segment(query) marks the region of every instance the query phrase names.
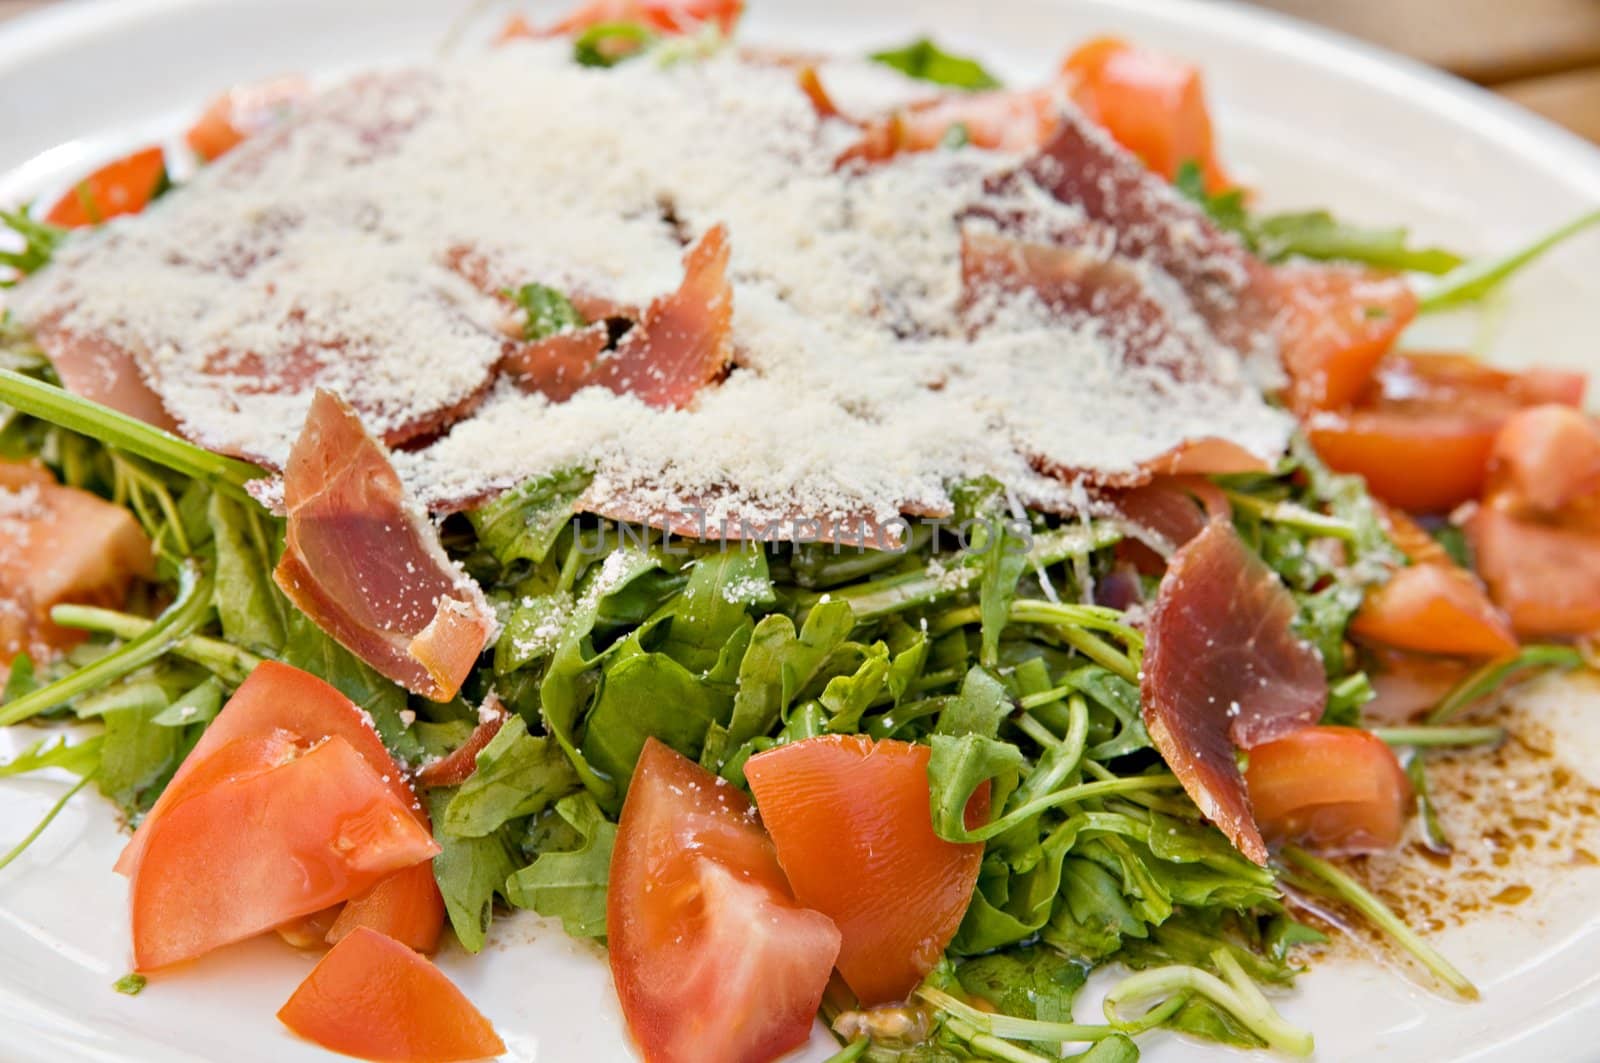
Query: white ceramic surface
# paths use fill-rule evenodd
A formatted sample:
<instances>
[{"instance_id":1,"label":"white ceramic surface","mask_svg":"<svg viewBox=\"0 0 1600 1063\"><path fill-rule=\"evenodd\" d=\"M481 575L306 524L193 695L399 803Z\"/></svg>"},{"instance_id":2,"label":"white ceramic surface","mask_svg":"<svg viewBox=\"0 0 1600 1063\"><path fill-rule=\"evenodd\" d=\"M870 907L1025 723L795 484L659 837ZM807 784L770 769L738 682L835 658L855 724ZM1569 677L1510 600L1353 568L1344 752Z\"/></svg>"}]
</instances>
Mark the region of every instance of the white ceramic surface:
<instances>
[{"instance_id":1,"label":"white ceramic surface","mask_svg":"<svg viewBox=\"0 0 1600 1063\"><path fill-rule=\"evenodd\" d=\"M893 44L926 30L1019 80L1041 77L1074 41L1107 29L1199 59L1205 66L1227 156L1273 205L1325 205L1362 221L1410 223L1421 235L1473 251L1503 246L1600 203L1600 152L1478 90L1348 41L1241 6L1161 0L753 0L746 38L838 50ZM94 0L66 4L0 27L0 204L51 191L95 159L136 141L173 134L209 93L235 82L291 70L326 72L434 53L465 8L445 0ZM127 968L123 881L109 870L121 839L109 808L85 793L23 858L0 874L0 1059L9 1063L100 1061L270 1063L334 1058L288 1036L272 1016L313 961L266 941L239 947L156 981L136 999L109 988ZM1290 1018L1315 1030L1321 1060L1594 1060L1600 1049L1600 872L1576 872L1509 916L1444 933L1438 942L1485 990L1481 1005L1444 1003L1376 966L1344 962L1315 970L1281 1006ZM517 1059L569 1063L630 1059L602 956L534 919L497 921L492 943L481 958L447 950L441 964L494 1021ZM1595 326L1600 316L1600 237L1567 247L1518 281L1489 320L1430 321L1426 338L1473 344L1500 357L1597 369ZM1576 681L1539 687L1540 709L1560 717L1580 771L1600 750L1600 685ZM19 837L63 790L57 779L0 782L0 849ZM1168 1037L1148 1042L1146 1060L1240 1060L1239 1054ZM497 5L467 21L464 48L482 39L507 8ZM0 734L0 758L19 748L18 737ZM819 1035L806 1059L825 1059L828 1043Z\"/></svg>"}]
</instances>

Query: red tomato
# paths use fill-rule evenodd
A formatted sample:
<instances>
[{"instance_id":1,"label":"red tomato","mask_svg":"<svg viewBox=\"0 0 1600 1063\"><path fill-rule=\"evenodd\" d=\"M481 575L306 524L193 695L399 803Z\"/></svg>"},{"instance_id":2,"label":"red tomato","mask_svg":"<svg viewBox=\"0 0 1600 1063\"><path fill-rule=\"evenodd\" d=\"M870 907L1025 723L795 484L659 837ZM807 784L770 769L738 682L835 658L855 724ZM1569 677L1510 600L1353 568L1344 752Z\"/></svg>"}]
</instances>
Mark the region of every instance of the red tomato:
<instances>
[{"instance_id":1,"label":"red tomato","mask_svg":"<svg viewBox=\"0 0 1600 1063\"><path fill-rule=\"evenodd\" d=\"M96 225L117 216L138 213L146 207L162 184L166 171L163 151L158 147L150 147L106 165L81 181L55 204L44 218L50 224L67 228Z\"/></svg>"},{"instance_id":2,"label":"red tomato","mask_svg":"<svg viewBox=\"0 0 1600 1063\"><path fill-rule=\"evenodd\" d=\"M120 608L133 580L154 575L151 543L130 511L82 490L58 485L42 466L9 462L0 466L0 497L6 504L0 508L0 664L5 664L24 649L40 656L78 643L84 634L57 626L50 621L50 609L65 602Z\"/></svg>"},{"instance_id":3,"label":"red tomato","mask_svg":"<svg viewBox=\"0 0 1600 1063\"><path fill-rule=\"evenodd\" d=\"M248 138L274 126L286 118L294 106L310 94L310 85L303 77L293 76L233 88L214 99L186 134L186 142L199 157L209 162L220 157Z\"/></svg>"},{"instance_id":4,"label":"red tomato","mask_svg":"<svg viewBox=\"0 0 1600 1063\"><path fill-rule=\"evenodd\" d=\"M827 917L796 906L768 839L742 793L652 738L645 744L624 803L610 869L607 924L612 974L630 1031L650 1063L763 1063L805 1042L839 950L839 932Z\"/></svg>"},{"instance_id":5,"label":"red tomato","mask_svg":"<svg viewBox=\"0 0 1600 1063\"><path fill-rule=\"evenodd\" d=\"M446 912L430 861L395 872L382 879L367 892L350 899L326 933L326 941L334 945L361 926L377 931L419 952L431 953L437 948Z\"/></svg>"},{"instance_id":6,"label":"red tomato","mask_svg":"<svg viewBox=\"0 0 1600 1063\"><path fill-rule=\"evenodd\" d=\"M1497 435L1492 455L1488 498L1491 504L1514 513L1553 515L1561 513L1567 526L1577 523L1600 530L1600 521L1593 520L1600 505L1600 426L1579 410L1564 405L1543 405L1522 410L1510 417Z\"/></svg>"},{"instance_id":7,"label":"red tomato","mask_svg":"<svg viewBox=\"0 0 1600 1063\"><path fill-rule=\"evenodd\" d=\"M1442 512L1481 496L1496 434L1512 412L1528 404L1581 401L1585 383L1583 375L1542 370L1512 373L1491 369L1465 356L1409 353L1389 355L1379 367L1373 383L1348 412L1315 412L1305 423L1310 439L1323 459L1335 470L1363 475L1374 495L1410 512Z\"/></svg>"},{"instance_id":8,"label":"red tomato","mask_svg":"<svg viewBox=\"0 0 1600 1063\"><path fill-rule=\"evenodd\" d=\"M1378 737L1358 728L1315 726L1251 749L1245 776L1254 816L1264 835L1270 840L1297 840L1320 849L1342 852L1384 851L1399 844L1411 799L1410 785L1393 751Z\"/></svg>"},{"instance_id":9,"label":"red tomato","mask_svg":"<svg viewBox=\"0 0 1600 1063\"><path fill-rule=\"evenodd\" d=\"M1494 657L1517 653L1518 642L1505 615L1490 601L1481 583L1465 570L1452 564L1428 563L1400 569L1385 584L1370 592L1352 623L1350 632L1358 638L1401 649L1438 654Z\"/></svg>"},{"instance_id":10,"label":"red tomato","mask_svg":"<svg viewBox=\"0 0 1600 1063\"><path fill-rule=\"evenodd\" d=\"M1082 45L1065 60L1061 70L1073 99L1088 118L1105 128L1114 139L1140 158L1153 171L1171 180L1186 161L1200 165L1207 192L1219 192L1231 185L1216 156L1212 125L1198 68L1163 53L1139 48L1115 38L1101 37Z\"/></svg>"},{"instance_id":11,"label":"red tomato","mask_svg":"<svg viewBox=\"0 0 1600 1063\"><path fill-rule=\"evenodd\" d=\"M1295 408L1302 411L1345 407L1356 399L1368 385L1378 364L1417 312L1417 298L1405 277L1349 266L1307 265L1277 268L1274 277L1284 308L1279 327L1282 360L1291 380L1290 397Z\"/></svg>"},{"instance_id":12,"label":"red tomato","mask_svg":"<svg viewBox=\"0 0 1600 1063\"><path fill-rule=\"evenodd\" d=\"M309 745L333 735L344 739L371 766L396 799L421 820L422 811L400 767L396 764L372 726L370 718L332 686L302 670L268 660L258 666L205 731L119 857L115 869L126 876L133 873L152 825L179 801L211 786L188 778L215 753L240 738L257 737L278 730L287 731Z\"/></svg>"},{"instance_id":13,"label":"red tomato","mask_svg":"<svg viewBox=\"0 0 1600 1063\"><path fill-rule=\"evenodd\" d=\"M364 926L353 931L325 955L276 1015L294 1033L336 1053L384 1063L452 1063L496 1057L507 1050L490 1023L436 966L405 945Z\"/></svg>"},{"instance_id":14,"label":"red tomato","mask_svg":"<svg viewBox=\"0 0 1600 1063\"><path fill-rule=\"evenodd\" d=\"M832 918L843 936L838 962L839 972L865 1005L905 999L936 961L955 933L972 897L983 852L983 844L953 845L933 833L927 772L930 750L926 746L854 735L827 735L792 743L750 758L745 774L798 901ZM966 815L972 825L987 821L988 795L986 788L975 795Z\"/></svg>"},{"instance_id":15,"label":"red tomato","mask_svg":"<svg viewBox=\"0 0 1600 1063\"><path fill-rule=\"evenodd\" d=\"M444 787L458 785L474 774L476 767L476 757L498 733L506 720L503 714L479 724L462 746L422 769L417 776L418 781L428 787Z\"/></svg>"},{"instance_id":16,"label":"red tomato","mask_svg":"<svg viewBox=\"0 0 1600 1063\"><path fill-rule=\"evenodd\" d=\"M1466 530L1475 554L1477 569L1488 585L1495 601L1505 610L1516 632L1527 637L1578 636L1600 631L1600 536L1523 519L1483 506L1467 521Z\"/></svg>"},{"instance_id":17,"label":"red tomato","mask_svg":"<svg viewBox=\"0 0 1600 1063\"><path fill-rule=\"evenodd\" d=\"M427 830L348 741L335 736L287 763L202 791L169 808L152 826L130 885L135 968L144 971L169 966L266 931L365 892L388 873L431 859L439 850Z\"/></svg>"},{"instance_id":18,"label":"red tomato","mask_svg":"<svg viewBox=\"0 0 1600 1063\"><path fill-rule=\"evenodd\" d=\"M589 0L537 36L558 36L574 34L595 26L616 23L635 23L658 33L673 35L693 33L707 25L716 25L723 34L730 34L743 12L743 0ZM521 35L509 25L502 38Z\"/></svg>"}]
</instances>

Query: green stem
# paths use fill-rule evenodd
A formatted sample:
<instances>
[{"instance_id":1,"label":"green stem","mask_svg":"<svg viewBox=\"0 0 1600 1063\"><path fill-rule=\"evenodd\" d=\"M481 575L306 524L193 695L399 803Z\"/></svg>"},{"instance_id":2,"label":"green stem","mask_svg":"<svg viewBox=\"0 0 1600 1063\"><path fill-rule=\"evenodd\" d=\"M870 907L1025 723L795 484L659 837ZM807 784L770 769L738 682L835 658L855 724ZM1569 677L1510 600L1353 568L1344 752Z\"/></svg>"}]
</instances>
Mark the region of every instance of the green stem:
<instances>
[{"instance_id":1,"label":"green stem","mask_svg":"<svg viewBox=\"0 0 1600 1063\"><path fill-rule=\"evenodd\" d=\"M1505 739L1506 733L1504 728L1496 726L1418 726L1387 728L1372 728L1372 733L1391 746L1405 746L1418 748L1437 747L1462 747L1484 745L1498 745Z\"/></svg>"},{"instance_id":2,"label":"green stem","mask_svg":"<svg viewBox=\"0 0 1600 1063\"><path fill-rule=\"evenodd\" d=\"M1179 965L1156 968L1134 974L1113 987L1105 998L1104 1007L1108 1020L1117 1021L1118 1005L1184 992L1201 995L1230 1014L1272 1049L1301 1058L1310 1056L1314 1048L1313 1036L1284 1020L1242 971L1237 962L1225 949L1218 949L1210 958L1227 977L1226 981L1196 967Z\"/></svg>"},{"instance_id":3,"label":"green stem","mask_svg":"<svg viewBox=\"0 0 1600 1063\"><path fill-rule=\"evenodd\" d=\"M1267 500L1240 491L1224 489L1224 494L1235 508L1244 511L1259 520L1282 525L1316 535L1354 542L1360 535L1353 523L1337 517L1321 514L1295 503L1279 500Z\"/></svg>"},{"instance_id":4,"label":"green stem","mask_svg":"<svg viewBox=\"0 0 1600 1063\"><path fill-rule=\"evenodd\" d=\"M1470 675L1447 694L1425 719L1426 724L1443 724L1461 711L1488 696L1520 672L1545 669L1566 671L1584 666L1585 660L1581 653L1573 647L1557 645L1536 645L1526 647L1514 656L1487 663Z\"/></svg>"},{"instance_id":5,"label":"green stem","mask_svg":"<svg viewBox=\"0 0 1600 1063\"><path fill-rule=\"evenodd\" d=\"M1600 222L1600 210L1594 210L1568 222L1521 249L1505 256L1472 261L1446 275L1419 299L1418 312L1424 314L1455 307L1480 299L1513 274L1565 241Z\"/></svg>"},{"instance_id":6,"label":"green stem","mask_svg":"<svg viewBox=\"0 0 1600 1063\"><path fill-rule=\"evenodd\" d=\"M0 859L0 871L2 871L28 848L43 832L65 807L68 802L94 778L96 772L90 771L70 788L62 796L30 832Z\"/></svg>"},{"instance_id":7,"label":"green stem","mask_svg":"<svg viewBox=\"0 0 1600 1063\"><path fill-rule=\"evenodd\" d=\"M852 1041L838 1052L828 1058L824 1063L854 1063L863 1056L870 1047L871 1043L869 1038L862 1036Z\"/></svg>"},{"instance_id":8,"label":"green stem","mask_svg":"<svg viewBox=\"0 0 1600 1063\"><path fill-rule=\"evenodd\" d=\"M1046 810L1100 797L1174 788L1180 785L1176 777L1168 773L1123 777L1079 784L1059 790L1023 804L1000 818L978 828L965 831L964 842L986 841Z\"/></svg>"},{"instance_id":9,"label":"green stem","mask_svg":"<svg viewBox=\"0 0 1600 1063\"><path fill-rule=\"evenodd\" d=\"M220 640L198 635L191 635L176 642L171 649L173 653L212 672L232 688L242 684L262 661L261 657ZM126 641L138 638L151 628L156 621L107 609L74 605L60 605L51 610L51 620L59 626L109 634Z\"/></svg>"},{"instance_id":10,"label":"green stem","mask_svg":"<svg viewBox=\"0 0 1600 1063\"><path fill-rule=\"evenodd\" d=\"M79 433L204 482L238 499L251 500L242 487L246 482L269 475L258 466L213 453L147 423L10 370L0 369L0 403Z\"/></svg>"},{"instance_id":11,"label":"green stem","mask_svg":"<svg viewBox=\"0 0 1600 1063\"><path fill-rule=\"evenodd\" d=\"M107 684L161 657L204 621L212 608L214 578L209 570L191 559L181 568L178 598L143 633L91 664L57 681L15 700L0 710L0 727L10 726Z\"/></svg>"},{"instance_id":12,"label":"green stem","mask_svg":"<svg viewBox=\"0 0 1600 1063\"><path fill-rule=\"evenodd\" d=\"M1294 846L1283 849L1283 857L1315 878L1313 882L1307 882L1297 876L1290 878L1291 883L1343 902L1355 909L1392 938L1460 997L1467 1000L1477 1000L1480 994L1476 986L1375 896L1341 869Z\"/></svg>"}]
</instances>

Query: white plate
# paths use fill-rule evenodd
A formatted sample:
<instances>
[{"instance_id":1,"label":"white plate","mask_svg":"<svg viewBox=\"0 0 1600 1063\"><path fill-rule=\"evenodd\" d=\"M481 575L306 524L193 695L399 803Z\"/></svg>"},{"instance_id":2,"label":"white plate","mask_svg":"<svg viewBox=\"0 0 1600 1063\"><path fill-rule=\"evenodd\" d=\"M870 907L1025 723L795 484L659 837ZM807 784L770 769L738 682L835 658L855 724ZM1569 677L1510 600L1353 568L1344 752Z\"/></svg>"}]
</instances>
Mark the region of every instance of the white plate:
<instances>
[{"instance_id":1,"label":"white plate","mask_svg":"<svg viewBox=\"0 0 1600 1063\"><path fill-rule=\"evenodd\" d=\"M899 42L925 30L1020 81L1043 76L1074 41L1107 29L1199 59L1206 69L1227 156L1276 205L1326 205L1360 220L1410 223L1421 235L1473 251L1504 246L1600 203L1600 152L1484 93L1350 41L1248 8L1167 0L792 0L755 0L745 37L843 51ZM208 94L235 82L292 70L323 71L428 54L439 48L457 8L440 0L109 0L61 6L0 28L0 204L49 190L116 148L174 132ZM109 870L121 840L108 807L85 794L23 858L0 875L0 1057L8 1061L307 1061L333 1058L288 1036L272 1015L313 962L267 941L239 947L157 980L136 1000L110 990L127 965L123 882ZM1379 968L1347 962L1318 968L1282 1006L1288 1017L1315 1030L1323 1060L1596 1059L1600 1001L1600 872L1575 871L1511 916L1444 933L1438 942L1484 989L1483 1003L1470 1007L1440 1001ZM493 1020L517 1058L553 1063L630 1059L601 954L532 919L500 920L484 957L446 951L439 962ZM1499 356L1596 369L1595 306L1600 305L1600 238L1568 247L1517 282L1490 347ZM1576 763L1599 763L1600 699L1594 684L1543 686L1542 706L1566 719ZM21 835L63 789L55 779L0 783L0 849ZM1165 1036L1147 1044L1149 1060L1237 1060L1240 1054ZM1428 326L1458 343L1483 339L1469 322ZM499 7L476 26L477 40L506 12ZM16 751L18 738L0 735L0 757ZM829 1050L820 1034L807 1058L824 1059Z\"/></svg>"}]
</instances>

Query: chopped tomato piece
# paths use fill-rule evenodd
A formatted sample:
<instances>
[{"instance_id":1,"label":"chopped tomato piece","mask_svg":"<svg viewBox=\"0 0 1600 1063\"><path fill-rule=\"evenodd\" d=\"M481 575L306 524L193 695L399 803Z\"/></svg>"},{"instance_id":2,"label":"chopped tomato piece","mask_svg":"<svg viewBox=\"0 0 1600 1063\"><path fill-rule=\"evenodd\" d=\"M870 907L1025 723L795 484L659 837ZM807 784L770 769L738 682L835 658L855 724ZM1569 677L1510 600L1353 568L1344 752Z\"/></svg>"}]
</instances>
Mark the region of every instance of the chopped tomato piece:
<instances>
[{"instance_id":1,"label":"chopped tomato piece","mask_svg":"<svg viewBox=\"0 0 1600 1063\"><path fill-rule=\"evenodd\" d=\"M1392 849L1400 841L1411 797L1410 785L1395 755L1381 739L1360 728L1316 726L1251 749L1245 777L1255 818L1267 837L1275 841L1299 841L1320 849L1350 853Z\"/></svg>"},{"instance_id":2,"label":"chopped tomato piece","mask_svg":"<svg viewBox=\"0 0 1600 1063\"><path fill-rule=\"evenodd\" d=\"M1083 44L1064 61L1061 71L1075 104L1093 121L1105 128L1111 136L1140 159L1152 170L1171 181L1186 161L1200 166L1206 190L1215 194L1231 185L1217 157L1211 119L1207 108L1201 74L1197 67L1160 52L1140 48L1113 37L1101 37Z\"/></svg>"},{"instance_id":3,"label":"chopped tomato piece","mask_svg":"<svg viewBox=\"0 0 1600 1063\"><path fill-rule=\"evenodd\" d=\"M1274 277L1284 308L1278 327L1282 360L1291 380L1290 395L1293 406L1302 411L1343 407L1356 400L1368 385L1380 361L1416 314L1418 302L1406 278L1350 266L1303 265L1278 268Z\"/></svg>"},{"instance_id":4,"label":"chopped tomato piece","mask_svg":"<svg viewBox=\"0 0 1600 1063\"><path fill-rule=\"evenodd\" d=\"M1477 567L1497 603L1505 610L1515 630L1525 637L1580 636L1600 631L1600 537L1586 532L1538 523L1484 506L1469 519L1465 527L1475 554Z\"/></svg>"},{"instance_id":5,"label":"chopped tomato piece","mask_svg":"<svg viewBox=\"0 0 1600 1063\"><path fill-rule=\"evenodd\" d=\"M866 1006L905 999L934 965L957 930L971 899L983 853L983 844L952 844L934 834L926 769L931 751L926 746L854 735L826 735L784 745L751 758L745 773L797 901L830 917L843 935L837 964L842 977ZM988 820L988 790L976 793L966 812L970 826Z\"/></svg>"},{"instance_id":6,"label":"chopped tomato piece","mask_svg":"<svg viewBox=\"0 0 1600 1063\"><path fill-rule=\"evenodd\" d=\"M463 745L446 756L424 767L417 775L418 781L427 787L443 787L457 785L465 781L475 772L477 755L490 743L504 723L506 717L502 714L479 724Z\"/></svg>"},{"instance_id":7,"label":"chopped tomato piece","mask_svg":"<svg viewBox=\"0 0 1600 1063\"><path fill-rule=\"evenodd\" d=\"M264 932L363 893L389 873L430 859L440 851L428 831L346 739L334 736L304 754L277 766L200 792L170 808L151 828L131 882L132 931L135 965L141 972L168 966Z\"/></svg>"},{"instance_id":8,"label":"chopped tomato piece","mask_svg":"<svg viewBox=\"0 0 1600 1063\"><path fill-rule=\"evenodd\" d=\"M772 1059L805 1042L840 948L840 932L826 916L797 906L768 839L747 799L730 785L651 737L639 758L621 814L609 876L607 927L611 966L621 1006L632 1036L651 1063L751 1063Z\"/></svg>"},{"instance_id":9,"label":"chopped tomato piece","mask_svg":"<svg viewBox=\"0 0 1600 1063\"><path fill-rule=\"evenodd\" d=\"M83 490L58 485L41 465L0 462L0 605L0 665L6 665L22 650L40 656L82 641L82 633L54 625L49 611L64 602L119 608L133 580L154 575L152 545L132 513Z\"/></svg>"},{"instance_id":10,"label":"chopped tomato piece","mask_svg":"<svg viewBox=\"0 0 1600 1063\"><path fill-rule=\"evenodd\" d=\"M1351 633L1360 638L1401 649L1430 653L1492 657L1516 653L1519 644L1504 613L1492 604L1479 581L1470 573L1454 565L1432 563L1398 569L1387 583L1370 592L1352 623Z\"/></svg>"},{"instance_id":11,"label":"chopped tomato piece","mask_svg":"<svg viewBox=\"0 0 1600 1063\"><path fill-rule=\"evenodd\" d=\"M456 1063L500 1056L507 1048L490 1023L435 965L402 943L363 926L354 930L325 955L276 1015L295 1034L337 1053L382 1063Z\"/></svg>"},{"instance_id":12,"label":"chopped tomato piece","mask_svg":"<svg viewBox=\"0 0 1600 1063\"><path fill-rule=\"evenodd\" d=\"M268 660L255 669L202 734L120 856L115 869L125 875L133 874L149 832L166 811L189 797L215 787L220 780L239 774L240 768L212 763L214 757L241 739L264 739L284 732L306 747L335 735L346 741L373 769L398 801L421 819L422 812L400 766L396 764L376 732L369 717L334 687L302 670Z\"/></svg>"},{"instance_id":13,"label":"chopped tomato piece","mask_svg":"<svg viewBox=\"0 0 1600 1063\"><path fill-rule=\"evenodd\" d=\"M533 35L542 36L559 36L573 34L595 26L618 23L634 23L663 34L674 35L691 34L708 25L715 25L723 34L731 34L743 11L743 0L589 0L545 30ZM508 31L502 38L519 35Z\"/></svg>"},{"instance_id":14,"label":"chopped tomato piece","mask_svg":"<svg viewBox=\"0 0 1600 1063\"><path fill-rule=\"evenodd\" d=\"M310 83L303 77L291 76L233 88L214 99L186 134L186 142L199 157L207 161L214 161L247 139L282 122L297 104L305 99L311 92Z\"/></svg>"},{"instance_id":15,"label":"chopped tomato piece","mask_svg":"<svg viewBox=\"0 0 1600 1063\"><path fill-rule=\"evenodd\" d=\"M44 218L50 224L67 228L96 225L114 217L141 212L155 196L166 179L165 156L160 147L150 147L108 164L81 181L55 204Z\"/></svg>"},{"instance_id":16,"label":"chopped tomato piece","mask_svg":"<svg viewBox=\"0 0 1600 1063\"><path fill-rule=\"evenodd\" d=\"M1542 370L1511 373L1493 369L1461 355L1409 353L1389 355L1379 367L1372 384L1350 411L1318 411L1307 420L1307 432L1320 455L1334 470L1362 475L1375 496L1410 512L1443 512L1482 495L1497 432L1513 412L1525 406L1550 402L1581 403L1585 381L1583 375Z\"/></svg>"},{"instance_id":17,"label":"chopped tomato piece","mask_svg":"<svg viewBox=\"0 0 1600 1063\"><path fill-rule=\"evenodd\" d=\"M1492 454L1488 501L1507 512L1553 516L1559 513L1567 527L1577 522L1600 532L1600 521L1593 519L1600 508L1600 425L1581 411L1565 405L1543 405L1526 409L1511 416L1497 435Z\"/></svg>"},{"instance_id":18,"label":"chopped tomato piece","mask_svg":"<svg viewBox=\"0 0 1600 1063\"><path fill-rule=\"evenodd\" d=\"M437 949L446 912L431 862L423 862L393 873L381 880L365 893L350 899L326 933L326 942L336 944L361 926L377 931L419 952L430 953Z\"/></svg>"}]
</instances>

